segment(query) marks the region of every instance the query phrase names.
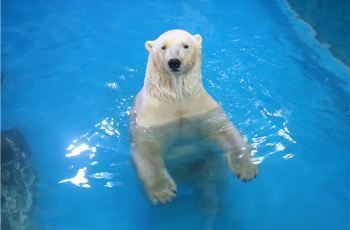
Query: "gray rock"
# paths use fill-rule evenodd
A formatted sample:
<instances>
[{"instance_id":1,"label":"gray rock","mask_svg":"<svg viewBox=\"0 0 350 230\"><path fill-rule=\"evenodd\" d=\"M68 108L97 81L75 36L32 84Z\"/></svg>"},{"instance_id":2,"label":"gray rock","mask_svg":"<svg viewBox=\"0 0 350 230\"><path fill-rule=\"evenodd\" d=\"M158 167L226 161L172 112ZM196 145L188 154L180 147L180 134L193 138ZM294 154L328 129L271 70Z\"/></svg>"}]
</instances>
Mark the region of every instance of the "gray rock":
<instances>
[{"instance_id":1,"label":"gray rock","mask_svg":"<svg viewBox=\"0 0 350 230\"><path fill-rule=\"evenodd\" d=\"M35 179L36 179L34 171L31 164L31 157L29 149L24 137L17 129L6 130L1 132L1 229L8 230L25 230L30 229L31 223L31 215L33 203L33 195Z\"/></svg>"}]
</instances>

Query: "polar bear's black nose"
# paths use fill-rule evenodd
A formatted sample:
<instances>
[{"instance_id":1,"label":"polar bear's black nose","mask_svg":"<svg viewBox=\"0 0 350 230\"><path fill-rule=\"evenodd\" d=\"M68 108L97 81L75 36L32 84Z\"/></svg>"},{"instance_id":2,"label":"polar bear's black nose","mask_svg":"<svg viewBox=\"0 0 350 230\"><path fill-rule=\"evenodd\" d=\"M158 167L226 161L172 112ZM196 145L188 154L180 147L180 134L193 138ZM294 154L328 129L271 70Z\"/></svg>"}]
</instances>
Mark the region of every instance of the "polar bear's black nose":
<instances>
[{"instance_id":1,"label":"polar bear's black nose","mask_svg":"<svg viewBox=\"0 0 350 230\"><path fill-rule=\"evenodd\" d=\"M180 61L179 59L173 58L174 59L170 59L168 62L169 67L173 70L175 70L179 67L180 67L181 62Z\"/></svg>"}]
</instances>

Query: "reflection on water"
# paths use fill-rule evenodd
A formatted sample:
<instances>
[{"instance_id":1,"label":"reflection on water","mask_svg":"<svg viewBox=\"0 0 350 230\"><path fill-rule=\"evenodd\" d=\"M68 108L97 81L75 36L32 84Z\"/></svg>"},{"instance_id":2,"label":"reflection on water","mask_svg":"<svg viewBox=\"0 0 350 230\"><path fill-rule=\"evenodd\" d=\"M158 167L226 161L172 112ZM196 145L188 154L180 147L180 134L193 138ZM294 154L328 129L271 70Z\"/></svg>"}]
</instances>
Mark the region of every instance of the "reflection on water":
<instances>
[{"instance_id":1,"label":"reflection on water","mask_svg":"<svg viewBox=\"0 0 350 230\"><path fill-rule=\"evenodd\" d=\"M115 96L115 104L110 105L109 111L112 111L109 115L103 118L78 138L73 139L66 149L65 157L69 163L66 174L74 176L68 178L64 178L59 181L60 184L70 182L74 185L85 188L89 188L93 186L102 186L108 188L120 187L123 183L120 171L124 171L125 167L129 167L129 151L127 151L129 144L129 137L128 133L129 121L129 111L134 97L128 91L128 81L134 77L138 70L132 67L124 67L124 73L117 77L117 81L110 81L104 84L105 88L119 96Z\"/></svg>"},{"instance_id":2,"label":"reflection on water","mask_svg":"<svg viewBox=\"0 0 350 230\"><path fill-rule=\"evenodd\" d=\"M258 125L256 130L253 130L254 134L252 136L251 141L254 148L258 150L258 154L259 156L255 159L258 163L262 163L268 157L276 153L282 154L282 159L291 159L295 155L289 151L291 151L289 147L297 143L294 139L293 136L289 130L287 121L288 113L283 109L278 109L274 111L269 111L260 100L254 103L254 104L260 116L255 115L250 118L249 115L246 120L241 122L247 127L253 125L255 126ZM252 115L253 111L248 113Z\"/></svg>"},{"instance_id":3,"label":"reflection on water","mask_svg":"<svg viewBox=\"0 0 350 230\"><path fill-rule=\"evenodd\" d=\"M74 177L68 179L64 179L58 182L59 183L63 183L70 182L75 185L78 186L85 187L83 188L88 188L91 186L87 183L89 182L86 177L86 166L85 168L79 169L77 173Z\"/></svg>"},{"instance_id":4,"label":"reflection on water","mask_svg":"<svg viewBox=\"0 0 350 230\"><path fill-rule=\"evenodd\" d=\"M111 136L113 135L120 136L120 135L119 131L115 128L114 129L115 121L113 118L106 118L101 121L101 122L96 124L95 127L97 127L104 131L106 134Z\"/></svg>"},{"instance_id":5,"label":"reflection on water","mask_svg":"<svg viewBox=\"0 0 350 230\"><path fill-rule=\"evenodd\" d=\"M89 176L96 179L103 179L103 178L107 179L111 179L113 176L113 174L108 172L97 172L99 173L95 173Z\"/></svg>"},{"instance_id":6,"label":"reflection on water","mask_svg":"<svg viewBox=\"0 0 350 230\"><path fill-rule=\"evenodd\" d=\"M64 179L58 182L60 184L69 182L77 186L85 188L89 188L92 186L89 184L89 180L88 180L86 175L87 167L82 168L78 170L77 174L73 177L72 178ZM122 182L118 181L111 181L112 178L119 174L114 174L107 172L100 172L89 175L88 177L95 179L104 179L108 181L103 185L106 187L110 188L120 186L122 185Z\"/></svg>"},{"instance_id":7,"label":"reflection on water","mask_svg":"<svg viewBox=\"0 0 350 230\"><path fill-rule=\"evenodd\" d=\"M107 167L112 171L107 171L104 158L110 158L106 157L101 157L103 162L103 168L99 167L101 162L97 155L106 153L116 151L118 144L120 135L118 128L119 123L113 118L106 117L96 124L95 123L94 128L77 139L72 140L72 142L66 149L67 153L65 154L66 158L69 158L77 160L69 167L69 171L76 171L75 176L74 177L60 180L58 183L64 183L69 182L77 186L85 188L90 188L94 181L103 180L102 186L109 188L121 186L122 182L118 178L119 175L115 169L121 166L128 164L127 160L115 163L108 162ZM96 172L96 168L103 170ZM74 168L79 167L78 171ZM74 172L69 172L73 174Z\"/></svg>"},{"instance_id":8,"label":"reflection on water","mask_svg":"<svg viewBox=\"0 0 350 230\"><path fill-rule=\"evenodd\" d=\"M96 147L91 147L85 143L84 143L80 144L81 145L75 147L73 144L69 145L67 148L68 152L69 150L73 150L72 151L64 156L68 157L71 157L80 155L81 153L86 151L88 150L92 151L90 152L92 153L96 152Z\"/></svg>"}]
</instances>

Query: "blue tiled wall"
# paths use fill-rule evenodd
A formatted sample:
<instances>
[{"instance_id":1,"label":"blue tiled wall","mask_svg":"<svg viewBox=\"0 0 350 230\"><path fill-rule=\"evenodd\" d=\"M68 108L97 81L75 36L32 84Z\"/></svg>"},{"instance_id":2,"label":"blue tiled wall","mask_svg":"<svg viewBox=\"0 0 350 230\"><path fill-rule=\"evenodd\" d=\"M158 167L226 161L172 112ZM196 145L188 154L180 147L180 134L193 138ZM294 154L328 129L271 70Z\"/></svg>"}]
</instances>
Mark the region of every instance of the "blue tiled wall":
<instances>
[{"instance_id":1,"label":"blue tiled wall","mask_svg":"<svg viewBox=\"0 0 350 230\"><path fill-rule=\"evenodd\" d=\"M330 50L333 54L335 56L347 65L350 66L350 0L287 0L292 8L292 9L296 11L302 19L312 26L317 33L316 37L320 42L330 44Z\"/></svg>"}]
</instances>

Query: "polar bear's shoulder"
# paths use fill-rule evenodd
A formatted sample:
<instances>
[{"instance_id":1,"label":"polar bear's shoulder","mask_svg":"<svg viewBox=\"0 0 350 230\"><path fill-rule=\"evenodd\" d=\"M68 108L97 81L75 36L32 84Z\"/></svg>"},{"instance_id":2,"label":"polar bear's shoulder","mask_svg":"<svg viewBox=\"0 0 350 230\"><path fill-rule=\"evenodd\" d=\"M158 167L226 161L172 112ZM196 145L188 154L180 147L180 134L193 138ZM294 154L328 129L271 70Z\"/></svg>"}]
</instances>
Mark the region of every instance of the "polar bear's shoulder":
<instances>
[{"instance_id":1,"label":"polar bear's shoulder","mask_svg":"<svg viewBox=\"0 0 350 230\"><path fill-rule=\"evenodd\" d=\"M139 125L145 127L149 127L162 125L167 123L174 122L182 118L186 118L198 116L205 114L220 107L221 106L204 91L197 96L197 97L190 100L186 101L186 103L168 103L153 97L147 94L145 90L141 90L137 96L135 102L134 108L135 116L135 122Z\"/></svg>"}]
</instances>

